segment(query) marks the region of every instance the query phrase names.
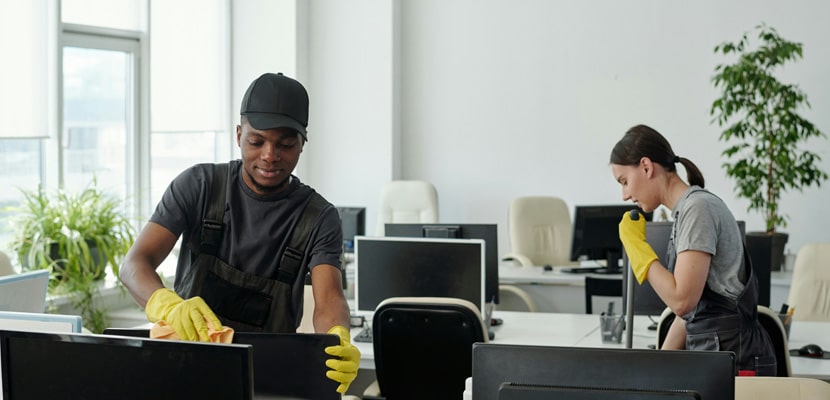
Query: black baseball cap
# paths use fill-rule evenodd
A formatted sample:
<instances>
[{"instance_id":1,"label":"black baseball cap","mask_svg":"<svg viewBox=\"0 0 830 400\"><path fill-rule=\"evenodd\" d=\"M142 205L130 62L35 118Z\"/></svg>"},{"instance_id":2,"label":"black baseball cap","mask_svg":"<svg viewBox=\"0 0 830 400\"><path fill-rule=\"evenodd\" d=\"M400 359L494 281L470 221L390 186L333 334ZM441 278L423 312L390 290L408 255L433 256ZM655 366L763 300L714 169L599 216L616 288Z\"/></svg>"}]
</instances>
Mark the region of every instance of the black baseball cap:
<instances>
[{"instance_id":1,"label":"black baseball cap","mask_svg":"<svg viewBox=\"0 0 830 400\"><path fill-rule=\"evenodd\" d=\"M308 122L308 95L306 89L299 82L280 73L265 73L252 82L245 93L242 102L240 114L245 115L251 126L259 130L265 130L279 128L291 128L300 133L308 141L306 129Z\"/></svg>"}]
</instances>

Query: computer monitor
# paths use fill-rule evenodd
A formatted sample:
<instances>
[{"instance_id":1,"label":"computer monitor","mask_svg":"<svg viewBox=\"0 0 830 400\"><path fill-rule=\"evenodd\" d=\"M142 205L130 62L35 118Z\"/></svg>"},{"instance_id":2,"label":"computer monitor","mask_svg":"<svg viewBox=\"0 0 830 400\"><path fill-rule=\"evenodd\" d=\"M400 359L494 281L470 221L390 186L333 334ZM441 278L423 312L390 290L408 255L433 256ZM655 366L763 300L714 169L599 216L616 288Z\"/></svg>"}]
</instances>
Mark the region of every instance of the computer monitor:
<instances>
[{"instance_id":1,"label":"computer monitor","mask_svg":"<svg viewBox=\"0 0 830 400\"><path fill-rule=\"evenodd\" d=\"M343 235L343 249L345 253L354 253L354 237L358 235L365 235L365 207L336 207L341 220L341 224Z\"/></svg>"},{"instance_id":2,"label":"computer monitor","mask_svg":"<svg viewBox=\"0 0 830 400\"><path fill-rule=\"evenodd\" d=\"M633 311L634 315L648 315L657 316L661 315L666 306L664 302L659 297L651 286L647 280L640 284L635 283L633 286ZM646 223L646 240L656 253L661 264L668 267L668 251L669 243L673 238L673 222L659 221L651 221ZM630 274L623 274L623 308L628 311L627 304L627 280ZM738 225L742 235L745 235L745 225L744 221L738 221ZM623 265L628 265L628 259L627 254L624 254L623 261ZM769 282L767 282L767 295L769 292ZM762 286L761 281L759 278L759 286Z\"/></svg>"},{"instance_id":3,"label":"computer monitor","mask_svg":"<svg viewBox=\"0 0 830 400\"><path fill-rule=\"evenodd\" d=\"M592 386L546 385L529 385L511 382L502 384L499 390L498 400L547 400L551 399L562 400L692 400L701 400L698 392L687 390L622 389Z\"/></svg>"},{"instance_id":4,"label":"computer monitor","mask_svg":"<svg viewBox=\"0 0 830 400\"><path fill-rule=\"evenodd\" d=\"M390 297L449 297L467 300L479 307L479 312L485 310L485 278L486 274L484 241L480 239L449 239L394 237L367 237L357 236L356 240L355 255L356 262L355 293L355 306L358 313L373 312L379 303Z\"/></svg>"},{"instance_id":5,"label":"computer monitor","mask_svg":"<svg viewBox=\"0 0 830 400\"><path fill-rule=\"evenodd\" d=\"M618 227L624 213L629 212L634 209L638 209L641 215L650 221L652 217L652 213L644 213L634 205L628 204L621 204L617 205L583 205L575 207L575 215L573 229L571 254L570 259L574 261L580 260L606 260L605 267L592 270L591 272L598 273L619 274L622 270L619 264L622 257L623 247L619 238Z\"/></svg>"},{"instance_id":6,"label":"computer monitor","mask_svg":"<svg viewBox=\"0 0 830 400\"><path fill-rule=\"evenodd\" d=\"M13 274L0 277L0 311L30 312L39 313L44 312L46 300L48 283L50 271L45 269Z\"/></svg>"},{"instance_id":7,"label":"computer monitor","mask_svg":"<svg viewBox=\"0 0 830 400\"><path fill-rule=\"evenodd\" d=\"M82 330L82 316L45 313L14 312L6 311L0 311L0 329L9 330L18 330L40 332L60 332L69 333L74 332L79 334Z\"/></svg>"},{"instance_id":8,"label":"computer monitor","mask_svg":"<svg viewBox=\"0 0 830 400\"><path fill-rule=\"evenodd\" d=\"M498 400L501 386L506 383L520 383L524 385L565 386L587 388L603 388L624 391L687 391L699 393L701 400L734 400L736 366L733 352L607 348L592 348L476 343L473 347L473 398L477 400Z\"/></svg>"},{"instance_id":9,"label":"computer monitor","mask_svg":"<svg viewBox=\"0 0 830 400\"><path fill-rule=\"evenodd\" d=\"M332 357L324 352L325 347L337 345L341 342L337 336L328 334L290 333L234 332L233 343L253 345L254 394L256 398L306 399L323 400L339 400L341 396L336 391L338 383L325 376L329 369L324 363ZM107 328L103 334L145 338L149 338L151 330L140 328Z\"/></svg>"},{"instance_id":10,"label":"computer monitor","mask_svg":"<svg viewBox=\"0 0 830 400\"><path fill-rule=\"evenodd\" d=\"M25 400L36 400L60 397L70 394L74 398L94 400L163 398L222 399L248 400L253 398L252 349L251 345L219 344L170 340L161 340L67 333L43 333L16 331L0 331L0 368L2 372L2 393L4 399Z\"/></svg>"},{"instance_id":11,"label":"computer monitor","mask_svg":"<svg viewBox=\"0 0 830 400\"><path fill-rule=\"evenodd\" d=\"M499 303L498 290L499 283L498 270L498 251L497 224L452 224L448 223L436 224L400 224L386 223L385 228L385 235L393 237L414 237L447 238L482 239L485 243L485 262L486 266L485 287L485 298L488 302Z\"/></svg>"}]
</instances>

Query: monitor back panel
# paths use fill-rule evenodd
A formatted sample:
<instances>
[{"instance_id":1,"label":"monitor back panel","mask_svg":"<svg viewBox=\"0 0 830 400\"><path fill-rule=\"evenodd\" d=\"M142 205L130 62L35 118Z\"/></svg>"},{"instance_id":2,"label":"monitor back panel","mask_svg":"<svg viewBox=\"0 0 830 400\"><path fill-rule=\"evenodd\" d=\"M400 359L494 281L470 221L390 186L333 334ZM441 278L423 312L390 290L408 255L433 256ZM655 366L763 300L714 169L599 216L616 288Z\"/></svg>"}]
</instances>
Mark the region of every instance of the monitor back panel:
<instances>
[{"instance_id":1,"label":"monitor back panel","mask_svg":"<svg viewBox=\"0 0 830 400\"><path fill-rule=\"evenodd\" d=\"M339 344L339 337L329 334L272 333L234 332L233 343L253 345L254 385L254 399L309 399L332 400L341 399L336 390L338 383L326 377L325 361L332 357L325 353L324 348ZM148 338L149 329L121 329L112 328L104 330L104 334Z\"/></svg>"},{"instance_id":2,"label":"monitor back panel","mask_svg":"<svg viewBox=\"0 0 830 400\"><path fill-rule=\"evenodd\" d=\"M48 270L38 270L0 277L0 311L7 311L40 313L44 312L50 271Z\"/></svg>"},{"instance_id":3,"label":"monitor back panel","mask_svg":"<svg viewBox=\"0 0 830 400\"><path fill-rule=\"evenodd\" d=\"M473 349L473 397L477 400L497 400L502 383L517 383L525 385L571 386L645 390L682 390L698 392L704 400L733 400L736 370L734 352L679 351L638 349L561 347L547 346L511 345L488 343L476 343Z\"/></svg>"}]
</instances>

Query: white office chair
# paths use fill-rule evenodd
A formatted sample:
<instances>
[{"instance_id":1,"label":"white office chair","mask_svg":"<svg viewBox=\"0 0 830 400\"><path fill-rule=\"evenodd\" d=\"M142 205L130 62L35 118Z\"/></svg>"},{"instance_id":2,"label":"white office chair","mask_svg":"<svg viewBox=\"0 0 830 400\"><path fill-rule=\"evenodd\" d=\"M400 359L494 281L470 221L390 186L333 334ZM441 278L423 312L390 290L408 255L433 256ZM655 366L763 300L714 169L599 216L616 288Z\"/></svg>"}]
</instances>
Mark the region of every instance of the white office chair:
<instances>
[{"instance_id":1,"label":"white office chair","mask_svg":"<svg viewBox=\"0 0 830 400\"><path fill-rule=\"evenodd\" d=\"M792 399L796 400L805 399L830 399L830 384L819 379L795 377L744 377L738 376L735 381L735 400L765 400Z\"/></svg>"},{"instance_id":2,"label":"white office chair","mask_svg":"<svg viewBox=\"0 0 830 400\"><path fill-rule=\"evenodd\" d=\"M573 229L568 206L561 198L549 196L529 196L515 198L510 205L508 223L511 252L503 257L503 261L513 260L524 266L539 266L548 265L559 266L576 264L570 261L570 250L572 239Z\"/></svg>"},{"instance_id":3,"label":"white office chair","mask_svg":"<svg viewBox=\"0 0 830 400\"><path fill-rule=\"evenodd\" d=\"M830 243L810 243L804 245L799 251L796 257L788 299L789 307L794 307L793 320L798 321L830 321Z\"/></svg>"},{"instance_id":4,"label":"white office chair","mask_svg":"<svg viewBox=\"0 0 830 400\"><path fill-rule=\"evenodd\" d=\"M438 200L436 188L430 182L415 180L398 180L387 183L382 190L380 199L377 231L379 236L384 236L385 228L385 223L438 223Z\"/></svg>"},{"instance_id":5,"label":"white office chair","mask_svg":"<svg viewBox=\"0 0 830 400\"><path fill-rule=\"evenodd\" d=\"M5 252L0 251L0 276L11 275L16 273L11 263L9 256L4 253Z\"/></svg>"}]
</instances>

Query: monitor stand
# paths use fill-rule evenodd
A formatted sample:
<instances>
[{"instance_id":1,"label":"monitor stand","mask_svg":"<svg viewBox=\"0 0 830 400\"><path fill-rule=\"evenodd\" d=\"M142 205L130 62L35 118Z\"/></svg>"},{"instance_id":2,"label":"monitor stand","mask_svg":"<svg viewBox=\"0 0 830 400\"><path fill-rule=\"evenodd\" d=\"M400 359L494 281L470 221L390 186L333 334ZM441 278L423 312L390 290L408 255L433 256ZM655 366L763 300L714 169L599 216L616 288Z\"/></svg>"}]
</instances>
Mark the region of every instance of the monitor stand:
<instances>
[{"instance_id":1,"label":"monitor stand","mask_svg":"<svg viewBox=\"0 0 830 400\"><path fill-rule=\"evenodd\" d=\"M606 267L602 268L598 268L591 272L597 274L606 274L610 275L615 274L621 274L623 270L619 267L619 263L621 258L621 252L613 251L607 251L607 258Z\"/></svg>"}]
</instances>

